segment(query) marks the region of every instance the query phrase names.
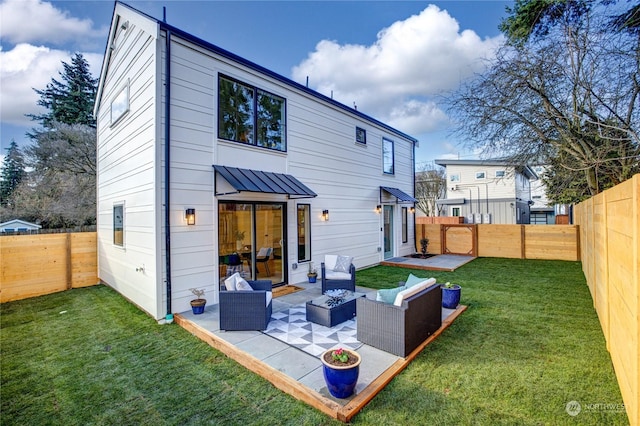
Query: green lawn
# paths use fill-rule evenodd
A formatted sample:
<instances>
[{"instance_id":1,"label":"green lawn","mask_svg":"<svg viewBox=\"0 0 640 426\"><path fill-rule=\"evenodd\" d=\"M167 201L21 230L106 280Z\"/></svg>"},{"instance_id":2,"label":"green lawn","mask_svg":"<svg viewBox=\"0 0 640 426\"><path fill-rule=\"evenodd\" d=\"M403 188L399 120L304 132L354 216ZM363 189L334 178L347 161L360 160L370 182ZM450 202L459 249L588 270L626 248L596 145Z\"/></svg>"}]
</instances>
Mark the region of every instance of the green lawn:
<instances>
[{"instance_id":1,"label":"green lawn","mask_svg":"<svg viewBox=\"0 0 640 426\"><path fill-rule=\"evenodd\" d=\"M435 276L440 281L451 281L463 286L462 300L469 308L353 419L352 423L377 425L540 424L628 424L625 413L610 407L623 404L611 363L579 262L492 259L478 259L451 273L435 273L380 266L358 272L357 284L374 288L393 287L411 272L419 276ZM1 305L1 346L0 421L1 425L86 424L137 424L313 425L340 424L282 392L175 325L161 326L106 286L96 286ZM567 414L566 405L572 400L581 404L581 412L574 417Z\"/></svg>"}]
</instances>

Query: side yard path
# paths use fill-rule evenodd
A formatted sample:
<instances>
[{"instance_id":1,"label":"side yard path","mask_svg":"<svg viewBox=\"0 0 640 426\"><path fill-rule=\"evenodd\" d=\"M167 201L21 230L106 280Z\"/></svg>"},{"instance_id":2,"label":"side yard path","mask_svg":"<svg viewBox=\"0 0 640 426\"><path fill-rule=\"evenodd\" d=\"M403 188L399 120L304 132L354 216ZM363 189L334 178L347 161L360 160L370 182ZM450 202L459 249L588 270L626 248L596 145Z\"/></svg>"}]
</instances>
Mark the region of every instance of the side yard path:
<instances>
[{"instance_id":1,"label":"side yard path","mask_svg":"<svg viewBox=\"0 0 640 426\"><path fill-rule=\"evenodd\" d=\"M358 272L358 285L376 288L391 287L411 274L436 277L439 282L451 281L463 286L462 301L469 308L351 421L355 424L582 424L628 424L618 387L605 344L579 263L573 262L496 259L477 259L453 272L416 271L395 267L376 267ZM285 394L174 324L161 326L108 287L96 286L0 305L0 421L3 425L26 424L103 424L176 425L199 424L320 425L341 424Z\"/></svg>"}]
</instances>

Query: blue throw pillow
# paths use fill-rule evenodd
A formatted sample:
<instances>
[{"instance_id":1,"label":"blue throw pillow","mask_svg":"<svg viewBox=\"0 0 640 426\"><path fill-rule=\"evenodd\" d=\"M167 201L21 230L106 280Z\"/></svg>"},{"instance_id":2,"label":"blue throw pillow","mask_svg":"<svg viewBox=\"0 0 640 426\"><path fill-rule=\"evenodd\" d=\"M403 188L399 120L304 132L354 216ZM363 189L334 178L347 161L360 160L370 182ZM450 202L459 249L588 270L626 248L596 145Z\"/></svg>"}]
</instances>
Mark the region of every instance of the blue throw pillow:
<instances>
[{"instance_id":1,"label":"blue throw pillow","mask_svg":"<svg viewBox=\"0 0 640 426\"><path fill-rule=\"evenodd\" d=\"M417 277L412 274L409 274L409 276L407 279L405 284L406 288L408 288L420 283L421 283L427 279L428 278L423 278Z\"/></svg>"},{"instance_id":2,"label":"blue throw pillow","mask_svg":"<svg viewBox=\"0 0 640 426\"><path fill-rule=\"evenodd\" d=\"M387 289L381 289L377 291L376 301L377 301L389 304L393 304L395 300L397 294L407 288L406 286L395 287L397 288Z\"/></svg>"}]
</instances>

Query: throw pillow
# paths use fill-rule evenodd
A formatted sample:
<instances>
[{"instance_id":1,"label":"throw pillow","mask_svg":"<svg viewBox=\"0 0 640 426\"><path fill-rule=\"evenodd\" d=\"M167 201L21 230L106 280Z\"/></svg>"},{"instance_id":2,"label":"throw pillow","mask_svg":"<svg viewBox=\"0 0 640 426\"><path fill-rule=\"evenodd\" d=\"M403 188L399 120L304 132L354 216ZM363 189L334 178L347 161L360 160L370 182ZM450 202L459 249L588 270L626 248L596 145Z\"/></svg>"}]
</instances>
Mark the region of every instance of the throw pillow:
<instances>
[{"instance_id":1,"label":"throw pillow","mask_svg":"<svg viewBox=\"0 0 640 426\"><path fill-rule=\"evenodd\" d=\"M240 278L236 283L236 290L241 291L253 291L253 289L251 286L247 281L240 277Z\"/></svg>"},{"instance_id":2,"label":"throw pillow","mask_svg":"<svg viewBox=\"0 0 640 426\"><path fill-rule=\"evenodd\" d=\"M377 291L376 300L377 301L389 304L393 304L398 293L406 289L406 285L390 289L381 289Z\"/></svg>"},{"instance_id":3,"label":"throw pillow","mask_svg":"<svg viewBox=\"0 0 640 426\"><path fill-rule=\"evenodd\" d=\"M343 272L348 273L350 272L350 268L352 261L353 257L339 255L337 258L335 267L332 269L336 272Z\"/></svg>"},{"instance_id":4,"label":"throw pillow","mask_svg":"<svg viewBox=\"0 0 640 426\"><path fill-rule=\"evenodd\" d=\"M237 272L225 279L225 286L228 292L229 291L235 291L237 290L236 286L236 282L238 278L241 278L239 274Z\"/></svg>"},{"instance_id":5,"label":"throw pillow","mask_svg":"<svg viewBox=\"0 0 640 426\"><path fill-rule=\"evenodd\" d=\"M405 283L406 288L407 287L411 287L424 281L426 279L424 278L417 277L410 273Z\"/></svg>"}]
</instances>

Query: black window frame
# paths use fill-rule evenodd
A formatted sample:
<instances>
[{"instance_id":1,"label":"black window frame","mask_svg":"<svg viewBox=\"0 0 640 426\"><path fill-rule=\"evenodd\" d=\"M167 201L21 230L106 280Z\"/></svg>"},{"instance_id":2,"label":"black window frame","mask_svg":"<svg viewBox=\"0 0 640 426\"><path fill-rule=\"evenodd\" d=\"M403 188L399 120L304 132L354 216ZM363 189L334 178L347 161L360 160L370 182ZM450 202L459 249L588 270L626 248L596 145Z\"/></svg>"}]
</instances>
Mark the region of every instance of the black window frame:
<instances>
[{"instance_id":1,"label":"black window frame","mask_svg":"<svg viewBox=\"0 0 640 426\"><path fill-rule=\"evenodd\" d=\"M366 145L366 129L362 128L363 127L356 126L355 135L355 142L363 145Z\"/></svg>"},{"instance_id":2,"label":"black window frame","mask_svg":"<svg viewBox=\"0 0 640 426\"><path fill-rule=\"evenodd\" d=\"M402 243L407 243L408 241L408 208L403 206L401 209L402 231Z\"/></svg>"},{"instance_id":3,"label":"black window frame","mask_svg":"<svg viewBox=\"0 0 640 426\"><path fill-rule=\"evenodd\" d=\"M223 74L218 74L218 97L217 134L218 138L223 140L240 143L279 152L287 152L287 99L284 97L245 82ZM244 141L237 135L233 138L229 138L229 135L222 134L222 126L220 124L223 120L223 114L226 110L222 107L221 102L222 91L221 88L223 80L240 85L251 91L252 96L251 100L251 132ZM261 109L260 96L266 96L281 101L282 121L280 124L280 143L271 146L263 140L261 140L261 120L260 113Z\"/></svg>"},{"instance_id":4,"label":"black window frame","mask_svg":"<svg viewBox=\"0 0 640 426\"><path fill-rule=\"evenodd\" d=\"M312 242L311 235L311 204L304 203L300 203L296 205L296 237L298 242L297 247L298 245L297 255L298 263L310 262L312 260L311 251L311 246ZM301 206L304 210L304 214L305 220L304 229L308 231L304 234L305 242L304 246L306 250L308 246L308 252L305 258L300 258L300 230L301 226L299 212Z\"/></svg>"},{"instance_id":5,"label":"black window frame","mask_svg":"<svg viewBox=\"0 0 640 426\"><path fill-rule=\"evenodd\" d=\"M394 140L383 137L382 140L382 168L384 174L395 175L395 145ZM391 150L390 148L391 162L390 167L390 171L387 170L387 158L385 154L385 146L387 143L390 144Z\"/></svg>"}]
</instances>

